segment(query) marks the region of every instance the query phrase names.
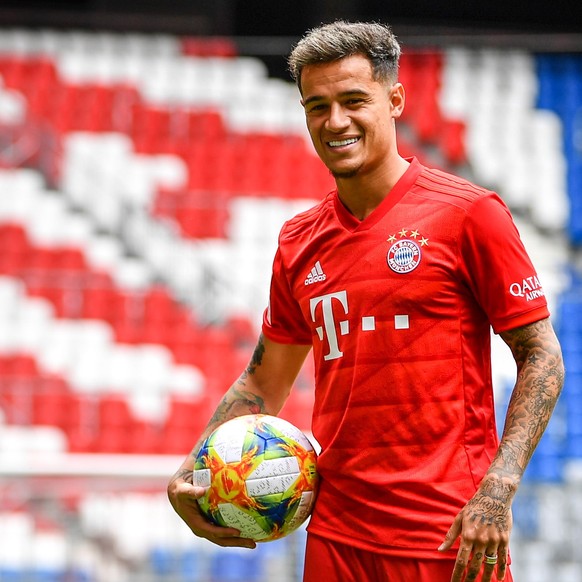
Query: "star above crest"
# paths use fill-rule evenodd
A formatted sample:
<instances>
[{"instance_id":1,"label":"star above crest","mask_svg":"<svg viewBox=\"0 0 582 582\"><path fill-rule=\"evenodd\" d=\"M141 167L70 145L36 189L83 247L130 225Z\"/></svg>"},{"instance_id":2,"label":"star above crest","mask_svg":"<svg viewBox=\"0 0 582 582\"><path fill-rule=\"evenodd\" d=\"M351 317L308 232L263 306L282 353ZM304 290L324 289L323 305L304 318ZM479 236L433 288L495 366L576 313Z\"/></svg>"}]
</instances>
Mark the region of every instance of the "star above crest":
<instances>
[{"instance_id":1,"label":"star above crest","mask_svg":"<svg viewBox=\"0 0 582 582\"><path fill-rule=\"evenodd\" d=\"M419 239L420 246L428 246L429 242L429 239L421 235L421 233L416 229L408 230L403 228L398 232L389 236L386 242L394 243L398 238L402 239L407 237L415 240Z\"/></svg>"}]
</instances>

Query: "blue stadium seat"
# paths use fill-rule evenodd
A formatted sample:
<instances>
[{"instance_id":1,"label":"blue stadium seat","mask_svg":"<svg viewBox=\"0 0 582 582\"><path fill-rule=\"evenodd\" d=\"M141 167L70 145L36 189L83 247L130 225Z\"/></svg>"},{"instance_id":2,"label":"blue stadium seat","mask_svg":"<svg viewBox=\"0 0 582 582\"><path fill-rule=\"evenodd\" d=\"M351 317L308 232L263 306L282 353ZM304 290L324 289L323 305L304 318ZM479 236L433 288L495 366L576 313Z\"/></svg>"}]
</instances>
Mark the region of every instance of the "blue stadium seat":
<instances>
[{"instance_id":1,"label":"blue stadium seat","mask_svg":"<svg viewBox=\"0 0 582 582\"><path fill-rule=\"evenodd\" d=\"M185 582L208 582L207 571L207 561L201 552L194 550L190 550L181 553L177 558L177 566L179 569L179 575L175 580L182 580ZM161 580L164 580L168 578L162 577Z\"/></svg>"},{"instance_id":2,"label":"blue stadium seat","mask_svg":"<svg viewBox=\"0 0 582 582\"><path fill-rule=\"evenodd\" d=\"M5 567L0 567L0 581L5 582L21 582L25 576L25 573L18 569L11 568Z\"/></svg>"},{"instance_id":3,"label":"blue stadium seat","mask_svg":"<svg viewBox=\"0 0 582 582\"><path fill-rule=\"evenodd\" d=\"M582 459L582 314L581 285L578 273L572 272L573 285L569 292L562 296L559 311L559 334L566 371L564 387L559 403L565 411L565 421L566 440L564 447L564 459ZM572 218L572 233L578 232L582 242L582 218L576 218L578 227ZM582 215L582 195L577 199L573 199L573 209L577 203L581 207L578 216ZM582 179L580 185L582 193Z\"/></svg>"},{"instance_id":4,"label":"blue stadium seat","mask_svg":"<svg viewBox=\"0 0 582 582\"><path fill-rule=\"evenodd\" d=\"M562 397L566 411L567 427L567 433L566 454L568 458L578 459L582 459L582 353L576 353L565 351L566 371L566 379ZM574 353L576 357L569 357L570 353Z\"/></svg>"},{"instance_id":5,"label":"blue stadium seat","mask_svg":"<svg viewBox=\"0 0 582 582\"><path fill-rule=\"evenodd\" d=\"M563 480L563 466L564 464L563 457L554 453L545 453L541 451L538 449L534 454L524 474L523 481L537 483L561 483Z\"/></svg>"},{"instance_id":6,"label":"blue stadium seat","mask_svg":"<svg viewBox=\"0 0 582 582\"><path fill-rule=\"evenodd\" d=\"M572 160L573 156L569 156L568 187L568 191L571 192L569 230L572 242L578 245L582 243L582 162L576 165ZM581 128L578 132L582 132ZM582 156L582 152L578 155Z\"/></svg>"},{"instance_id":7,"label":"blue stadium seat","mask_svg":"<svg viewBox=\"0 0 582 582\"><path fill-rule=\"evenodd\" d=\"M582 331L582 300L570 297L570 294L564 294L561 299L559 311L560 315L560 326L561 330L568 330L572 329ZM573 291L571 295L578 295Z\"/></svg>"},{"instance_id":8,"label":"blue stadium seat","mask_svg":"<svg viewBox=\"0 0 582 582\"><path fill-rule=\"evenodd\" d=\"M561 117L564 131L564 152L568 161L567 179L571 208L570 215L569 234L572 241L576 244L582 244L582 149L579 138L582 124L582 55L566 54L544 54L536 57L539 86L537 107L554 111Z\"/></svg>"},{"instance_id":9,"label":"blue stadium seat","mask_svg":"<svg viewBox=\"0 0 582 582\"><path fill-rule=\"evenodd\" d=\"M520 537L527 539L536 539L539 534L539 502L535 494L525 487L519 490L512 506L513 511L514 525L519 533Z\"/></svg>"},{"instance_id":10,"label":"blue stadium seat","mask_svg":"<svg viewBox=\"0 0 582 582\"><path fill-rule=\"evenodd\" d=\"M38 570L36 568L26 572L24 579L28 582L62 582L62 580L66 579L66 572L61 570L39 568Z\"/></svg>"},{"instance_id":11,"label":"blue stadium seat","mask_svg":"<svg viewBox=\"0 0 582 582\"><path fill-rule=\"evenodd\" d=\"M556 408L545 432L536 450L533 455L525 474L525 479L534 482L540 482L557 483L563 481L563 467L567 441L566 428L566 411L563 400L557 402Z\"/></svg>"},{"instance_id":12,"label":"blue stadium seat","mask_svg":"<svg viewBox=\"0 0 582 582\"><path fill-rule=\"evenodd\" d=\"M162 577L169 576L176 573L178 559L176 552L166 547L162 547L156 546L150 551L149 558L152 571L158 576Z\"/></svg>"},{"instance_id":13,"label":"blue stadium seat","mask_svg":"<svg viewBox=\"0 0 582 582\"><path fill-rule=\"evenodd\" d=\"M75 569L73 570L68 570L63 579L63 581L70 582L95 582L94 578L90 572L80 569Z\"/></svg>"},{"instance_id":14,"label":"blue stadium seat","mask_svg":"<svg viewBox=\"0 0 582 582\"><path fill-rule=\"evenodd\" d=\"M211 561L210 569L212 582L258 582L263 580L263 566L261 554L255 550L254 551L244 550L239 551L225 550L225 551L215 553Z\"/></svg>"},{"instance_id":15,"label":"blue stadium seat","mask_svg":"<svg viewBox=\"0 0 582 582\"><path fill-rule=\"evenodd\" d=\"M566 447L566 455L571 459L582 459L582 435L571 435L568 439Z\"/></svg>"}]
</instances>

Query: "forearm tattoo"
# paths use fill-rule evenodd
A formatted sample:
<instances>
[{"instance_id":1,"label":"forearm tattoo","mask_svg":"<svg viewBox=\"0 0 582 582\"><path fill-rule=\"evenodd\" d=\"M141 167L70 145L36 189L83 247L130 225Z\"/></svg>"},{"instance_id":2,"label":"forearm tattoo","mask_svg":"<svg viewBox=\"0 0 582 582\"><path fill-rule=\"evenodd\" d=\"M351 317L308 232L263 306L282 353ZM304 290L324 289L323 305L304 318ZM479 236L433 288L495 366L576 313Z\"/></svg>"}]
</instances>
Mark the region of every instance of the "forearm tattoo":
<instances>
[{"instance_id":1,"label":"forearm tattoo","mask_svg":"<svg viewBox=\"0 0 582 582\"><path fill-rule=\"evenodd\" d=\"M241 376L238 380L237 383L244 386L246 385L246 381L249 375L253 375L258 367L261 365L265 349L264 344L263 334L260 334L257 345L254 351L251 359L247 367Z\"/></svg>"},{"instance_id":2,"label":"forearm tattoo","mask_svg":"<svg viewBox=\"0 0 582 582\"><path fill-rule=\"evenodd\" d=\"M253 375L262 362L263 355L265 350L262 333L261 334L251 359L246 369L237 381L225 395L220 403L211 419L210 424L220 422L242 414L257 414L265 412L264 400L256 394L242 388L246 386L246 381L249 375Z\"/></svg>"},{"instance_id":3,"label":"forearm tattoo","mask_svg":"<svg viewBox=\"0 0 582 582\"><path fill-rule=\"evenodd\" d=\"M245 414L259 414L265 411L264 400L259 396L251 392L239 389L233 386L225 395L219 404L214 414L211 419L209 424L221 423L231 418Z\"/></svg>"},{"instance_id":4,"label":"forearm tattoo","mask_svg":"<svg viewBox=\"0 0 582 582\"><path fill-rule=\"evenodd\" d=\"M248 366L240 377L226 393L218 405L205 430L204 435L210 434L217 426L230 419L247 414L261 414L266 412L266 408L264 400L257 394L249 390L244 389L247 385L246 381L249 376L254 374L257 368L261 365L263 356L265 349L263 341L263 336L261 335ZM200 441L194 448L191 453L192 456L196 456L200 447Z\"/></svg>"},{"instance_id":5,"label":"forearm tattoo","mask_svg":"<svg viewBox=\"0 0 582 582\"><path fill-rule=\"evenodd\" d=\"M259 396L249 391L239 389L235 384L226 392L208 423L202 436L191 452L191 456L196 457L203 440L207 436L218 426L224 422L233 418L247 414L260 414L266 411L264 400Z\"/></svg>"},{"instance_id":6,"label":"forearm tattoo","mask_svg":"<svg viewBox=\"0 0 582 582\"><path fill-rule=\"evenodd\" d=\"M193 474L192 469L188 468L180 468L173 476L169 483L172 484L178 480L183 480L193 485Z\"/></svg>"},{"instance_id":7,"label":"forearm tattoo","mask_svg":"<svg viewBox=\"0 0 582 582\"><path fill-rule=\"evenodd\" d=\"M476 494L468 503L467 510L468 517L478 525L493 526L502 534L509 533L511 526L511 503L526 467L548 423L563 385L564 371L560 347L548 319L503 333L502 337L511 349L517 365L517 379L508 408L502 439L496 455Z\"/></svg>"},{"instance_id":8,"label":"forearm tattoo","mask_svg":"<svg viewBox=\"0 0 582 582\"><path fill-rule=\"evenodd\" d=\"M502 337L510 348L517 364L517 381L508 408L501 444L492 468L499 476L518 483L549 421L564 382L564 370L560 346L549 321L546 319L517 329L502 333Z\"/></svg>"}]
</instances>

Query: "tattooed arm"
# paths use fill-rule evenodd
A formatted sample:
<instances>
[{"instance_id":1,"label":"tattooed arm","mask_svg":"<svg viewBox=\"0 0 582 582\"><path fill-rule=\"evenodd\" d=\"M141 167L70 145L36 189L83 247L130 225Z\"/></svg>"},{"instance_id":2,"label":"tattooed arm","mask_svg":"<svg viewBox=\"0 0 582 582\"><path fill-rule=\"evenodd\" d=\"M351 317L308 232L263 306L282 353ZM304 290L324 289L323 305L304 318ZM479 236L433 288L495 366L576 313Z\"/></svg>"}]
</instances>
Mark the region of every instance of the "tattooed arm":
<instances>
[{"instance_id":1,"label":"tattooed arm","mask_svg":"<svg viewBox=\"0 0 582 582\"><path fill-rule=\"evenodd\" d=\"M500 581L504 579L507 563L509 538L512 526L511 504L527 465L547 425L563 385L564 371L560 347L549 320L546 319L500 334L511 350L517 365L517 380L508 407L503 434L497 453L476 493L459 514L452 525L440 550L449 549L457 537L461 536L461 542L451 582L476 580L482 566L485 554L498 556L497 576ZM496 566L485 564L483 582L489 582Z\"/></svg>"},{"instance_id":2,"label":"tattooed arm","mask_svg":"<svg viewBox=\"0 0 582 582\"><path fill-rule=\"evenodd\" d=\"M168 495L171 503L177 513L197 536L205 538L221 546L233 546L254 547L255 543L251 540L240 538L238 531L232 528L222 528L209 523L201 514L196 500L205 493L203 488L193 486L192 475L195 458L204 439L216 428L225 421L238 416L262 413L275 415L279 412L288 396L294 381L310 349L310 346L281 344L273 342L261 335L250 362L238 379L226 392L193 449L168 484Z\"/></svg>"}]
</instances>

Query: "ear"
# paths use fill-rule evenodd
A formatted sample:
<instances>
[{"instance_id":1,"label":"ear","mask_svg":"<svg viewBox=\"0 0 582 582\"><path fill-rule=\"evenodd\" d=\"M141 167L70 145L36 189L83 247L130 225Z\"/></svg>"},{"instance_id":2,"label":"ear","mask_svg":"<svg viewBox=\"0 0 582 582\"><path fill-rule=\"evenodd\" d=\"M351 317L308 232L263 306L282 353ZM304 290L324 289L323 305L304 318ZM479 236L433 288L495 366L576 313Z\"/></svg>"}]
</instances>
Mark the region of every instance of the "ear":
<instances>
[{"instance_id":1,"label":"ear","mask_svg":"<svg viewBox=\"0 0 582 582\"><path fill-rule=\"evenodd\" d=\"M399 118L402 114L404 109L405 103L405 91L403 86L401 83L397 82L390 88L389 97L392 113L392 118Z\"/></svg>"}]
</instances>

